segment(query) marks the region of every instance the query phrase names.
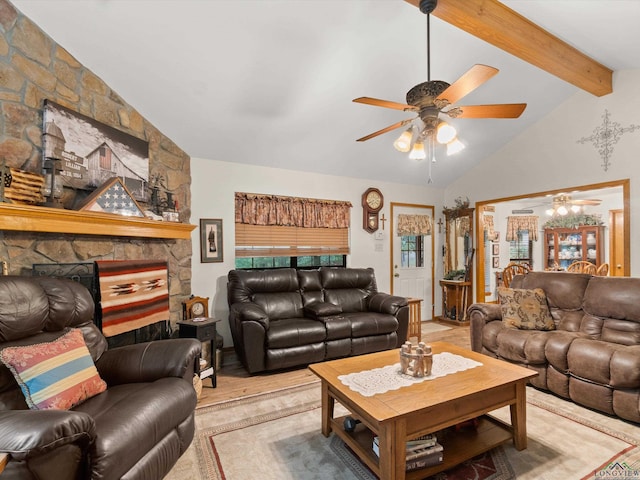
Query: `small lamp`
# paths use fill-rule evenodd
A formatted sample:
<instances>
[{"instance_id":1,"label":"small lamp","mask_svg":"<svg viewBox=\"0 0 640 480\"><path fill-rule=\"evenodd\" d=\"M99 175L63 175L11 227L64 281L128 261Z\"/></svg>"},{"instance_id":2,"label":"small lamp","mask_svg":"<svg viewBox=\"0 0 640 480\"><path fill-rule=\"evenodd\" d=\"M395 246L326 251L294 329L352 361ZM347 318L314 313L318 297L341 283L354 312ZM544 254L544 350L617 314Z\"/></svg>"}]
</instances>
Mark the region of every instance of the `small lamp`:
<instances>
[{"instance_id":1,"label":"small lamp","mask_svg":"<svg viewBox=\"0 0 640 480\"><path fill-rule=\"evenodd\" d=\"M458 138L454 138L453 140L448 143L447 144L447 155L452 155L458 153L463 150L465 146Z\"/></svg>"},{"instance_id":2,"label":"small lamp","mask_svg":"<svg viewBox=\"0 0 640 480\"><path fill-rule=\"evenodd\" d=\"M61 174L62 170L59 159L47 158L46 157L43 168L45 177L45 183L43 189L43 194L45 198L44 206L55 208L64 208L62 203L60 200L63 194L63 184Z\"/></svg>"},{"instance_id":3,"label":"small lamp","mask_svg":"<svg viewBox=\"0 0 640 480\"><path fill-rule=\"evenodd\" d=\"M447 144L455 139L457 133L455 128L447 123L442 121L438 124L437 131L437 139L438 143L443 144Z\"/></svg>"},{"instance_id":4,"label":"small lamp","mask_svg":"<svg viewBox=\"0 0 640 480\"><path fill-rule=\"evenodd\" d=\"M411 144L413 136L413 127L411 126L399 136L396 140L393 145L395 149L401 152L408 152L411 148Z\"/></svg>"},{"instance_id":5,"label":"small lamp","mask_svg":"<svg viewBox=\"0 0 640 480\"><path fill-rule=\"evenodd\" d=\"M427 156L424 148L424 144L422 139L418 139L414 144L409 156L410 159L419 161L424 160Z\"/></svg>"}]
</instances>

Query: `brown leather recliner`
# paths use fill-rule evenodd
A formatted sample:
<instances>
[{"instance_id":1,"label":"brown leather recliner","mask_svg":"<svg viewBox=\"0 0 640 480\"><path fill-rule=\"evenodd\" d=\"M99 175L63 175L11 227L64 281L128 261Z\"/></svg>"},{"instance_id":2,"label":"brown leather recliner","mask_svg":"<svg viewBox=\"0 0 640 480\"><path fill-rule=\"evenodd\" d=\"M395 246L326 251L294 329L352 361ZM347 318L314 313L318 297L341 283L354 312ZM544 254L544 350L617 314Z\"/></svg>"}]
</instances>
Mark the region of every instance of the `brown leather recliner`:
<instances>
[{"instance_id":1,"label":"brown leather recliner","mask_svg":"<svg viewBox=\"0 0 640 480\"><path fill-rule=\"evenodd\" d=\"M162 479L191 443L194 432L194 411L197 400L193 384L193 377L202 344L194 339L162 340L107 350L106 339L93 323L94 303L89 291L77 282L47 277L0 277L0 347L32 345L55 340L71 328L80 329L100 375L107 384L107 390L68 410L30 410L20 388L9 369L0 363L0 452L10 452L10 460L1 476L2 480L127 479Z\"/></svg>"},{"instance_id":2,"label":"brown leather recliner","mask_svg":"<svg viewBox=\"0 0 640 480\"><path fill-rule=\"evenodd\" d=\"M340 268L322 267L316 270L281 269L256 271L231 270L228 275L229 321L236 353L250 373L300 366L331 359L397 348L407 339L409 312L408 299L378 292L373 268Z\"/></svg>"}]
</instances>

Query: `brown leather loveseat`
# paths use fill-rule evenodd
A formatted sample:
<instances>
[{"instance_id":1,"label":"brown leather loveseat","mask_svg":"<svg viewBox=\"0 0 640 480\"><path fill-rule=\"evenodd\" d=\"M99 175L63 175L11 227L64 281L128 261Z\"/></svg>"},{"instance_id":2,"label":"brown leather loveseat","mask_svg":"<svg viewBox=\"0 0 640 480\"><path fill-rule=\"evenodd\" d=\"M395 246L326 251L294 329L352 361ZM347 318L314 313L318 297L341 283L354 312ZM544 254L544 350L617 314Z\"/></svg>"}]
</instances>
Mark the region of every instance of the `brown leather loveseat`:
<instances>
[{"instance_id":1,"label":"brown leather loveseat","mask_svg":"<svg viewBox=\"0 0 640 480\"><path fill-rule=\"evenodd\" d=\"M536 370L540 374L531 380L531 384L587 407L640 424L640 278L616 277L604 277L562 272L532 272L514 277L511 287L515 289L529 289L541 288L545 293L556 330L545 331L511 328L502 323L502 310L499 304L472 304L468 311L471 323L471 342L473 350Z\"/></svg>"},{"instance_id":2,"label":"brown leather loveseat","mask_svg":"<svg viewBox=\"0 0 640 480\"><path fill-rule=\"evenodd\" d=\"M0 377L0 452L9 452L10 458L1 480L162 479L191 443L194 432L194 411L197 400L193 385L194 366L202 345L195 339L164 340L127 346L108 350L106 339L93 323L94 303L89 291L77 282L47 277L0 277ZM29 397L21 388L28 384L27 370L23 371L18 385L14 370L22 364L5 364L17 350L22 351L24 362L29 362L36 352L59 352L61 341L72 335L83 345L83 359L93 369L92 359L99 375L106 384L105 390L66 410L54 408L37 409L26 401L36 402L36 385L29 386ZM62 382L75 378L64 370Z\"/></svg>"},{"instance_id":3,"label":"brown leather loveseat","mask_svg":"<svg viewBox=\"0 0 640 480\"><path fill-rule=\"evenodd\" d=\"M407 298L378 293L373 268L321 268L314 270L279 269L256 271L231 270L228 275L229 320L235 351L249 373L293 367L331 359L397 348L406 340L409 316Z\"/></svg>"}]
</instances>

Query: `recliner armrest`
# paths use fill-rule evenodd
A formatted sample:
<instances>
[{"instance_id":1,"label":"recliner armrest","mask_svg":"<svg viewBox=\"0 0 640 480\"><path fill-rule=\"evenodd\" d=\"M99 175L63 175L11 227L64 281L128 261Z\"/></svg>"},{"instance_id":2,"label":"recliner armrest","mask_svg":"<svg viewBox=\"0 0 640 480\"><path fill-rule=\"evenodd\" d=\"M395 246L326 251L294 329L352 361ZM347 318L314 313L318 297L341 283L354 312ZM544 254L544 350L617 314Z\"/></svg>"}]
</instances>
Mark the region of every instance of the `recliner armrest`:
<instances>
[{"instance_id":1,"label":"recliner armrest","mask_svg":"<svg viewBox=\"0 0 640 480\"><path fill-rule=\"evenodd\" d=\"M189 338L180 338L147 342L115 348L105 352L95 364L101 377L110 385L145 382L150 382L167 377L178 377L191 380L195 372L195 360L200 354L202 346L198 340Z\"/></svg>"},{"instance_id":2,"label":"recliner armrest","mask_svg":"<svg viewBox=\"0 0 640 480\"><path fill-rule=\"evenodd\" d=\"M378 292L374 294L369 298L368 307L369 311L371 311L390 314L395 316L400 308L408 305L407 298Z\"/></svg>"},{"instance_id":3,"label":"recliner armrest","mask_svg":"<svg viewBox=\"0 0 640 480\"><path fill-rule=\"evenodd\" d=\"M501 304L479 303L475 303L468 308L467 313L470 323L470 327L471 347L473 351L480 352L482 351L483 328L486 323L502 319Z\"/></svg>"},{"instance_id":4,"label":"recliner armrest","mask_svg":"<svg viewBox=\"0 0 640 480\"><path fill-rule=\"evenodd\" d=\"M322 317L326 317L340 314L343 310L341 306L326 302L315 302L317 303L310 304L304 307L305 316L316 320Z\"/></svg>"},{"instance_id":5,"label":"recliner armrest","mask_svg":"<svg viewBox=\"0 0 640 480\"><path fill-rule=\"evenodd\" d=\"M8 453L16 460L24 460L42 455L52 451L64 445L76 443L83 448L95 440L95 424L93 418L86 413L53 409L51 410L12 410L0 411L0 451Z\"/></svg>"},{"instance_id":6,"label":"recliner armrest","mask_svg":"<svg viewBox=\"0 0 640 480\"><path fill-rule=\"evenodd\" d=\"M254 303L246 302L248 303L236 303L230 306L230 315L235 318L241 321L254 321L259 323L267 330L269 327L269 318L265 311L258 305Z\"/></svg>"}]
</instances>

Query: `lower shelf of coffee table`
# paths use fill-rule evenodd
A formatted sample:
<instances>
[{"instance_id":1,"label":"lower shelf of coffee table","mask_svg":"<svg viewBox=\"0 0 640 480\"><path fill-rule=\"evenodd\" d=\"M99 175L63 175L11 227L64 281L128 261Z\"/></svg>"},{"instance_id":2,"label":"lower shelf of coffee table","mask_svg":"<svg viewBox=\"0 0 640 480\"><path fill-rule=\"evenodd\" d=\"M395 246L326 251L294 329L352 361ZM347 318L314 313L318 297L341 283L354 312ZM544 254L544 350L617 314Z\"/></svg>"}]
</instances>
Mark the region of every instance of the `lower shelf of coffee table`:
<instances>
[{"instance_id":1,"label":"lower shelf of coffee table","mask_svg":"<svg viewBox=\"0 0 640 480\"><path fill-rule=\"evenodd\" d=\"M438 440L443 446L443 462L437 465L406 472L406 478L410 480L417 480L451 468L461 463L507 442L513 438L512 429L509 425L484 414L479 419L478 427L474 429L463 429L456 431L452 429L447 430L446 435L439 436ZM344 417L332 419L331 425L332 431L342 439L373 472L379 476L379 459L372 449L374 433L362 424L358 424L354 432L346 432L343 427Z\"/></svg>"}]
</instances>

